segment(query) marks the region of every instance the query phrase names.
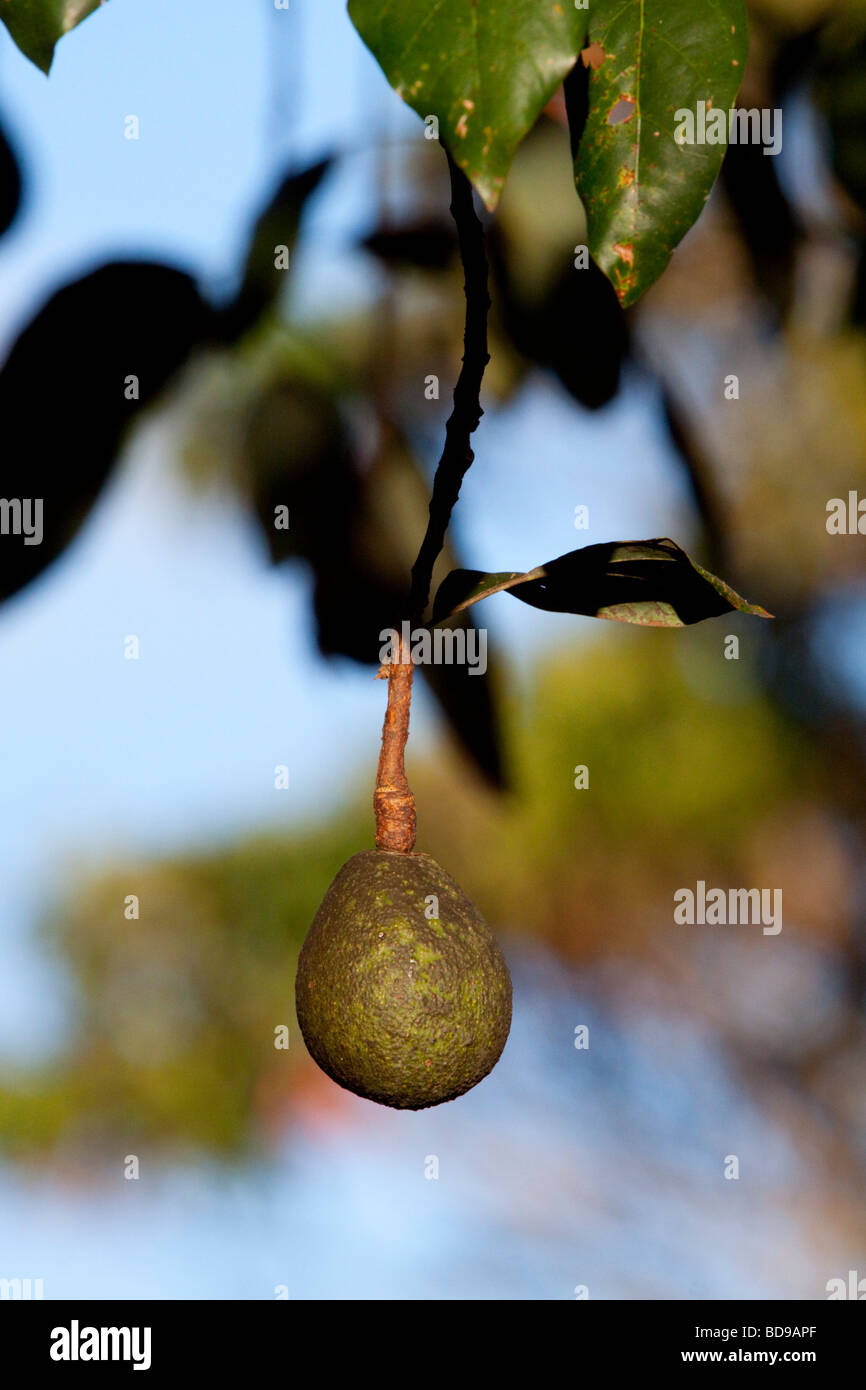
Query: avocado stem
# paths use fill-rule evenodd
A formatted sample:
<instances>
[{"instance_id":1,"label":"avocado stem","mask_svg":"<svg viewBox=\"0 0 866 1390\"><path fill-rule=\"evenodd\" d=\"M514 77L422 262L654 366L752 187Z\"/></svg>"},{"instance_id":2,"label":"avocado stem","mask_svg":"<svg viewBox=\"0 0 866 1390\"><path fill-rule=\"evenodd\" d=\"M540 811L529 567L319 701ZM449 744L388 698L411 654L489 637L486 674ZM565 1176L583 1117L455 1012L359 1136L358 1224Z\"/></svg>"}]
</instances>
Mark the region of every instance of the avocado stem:
<instances>
[{"instance_id":1,"label":"avocado stem","mask_svg":"<svg viewBox=\"0 0 866 1390\"><path fill-rule=\"evenodd\" d=\"M416 832L415 800L405 773L404 752L408 736L414 667L406 644L400 638L395 660L387 667L388 703L384 721L376 784L373 801L376 826L376 849L410 854L415 844Z\"/></svg>"}]
</instances>

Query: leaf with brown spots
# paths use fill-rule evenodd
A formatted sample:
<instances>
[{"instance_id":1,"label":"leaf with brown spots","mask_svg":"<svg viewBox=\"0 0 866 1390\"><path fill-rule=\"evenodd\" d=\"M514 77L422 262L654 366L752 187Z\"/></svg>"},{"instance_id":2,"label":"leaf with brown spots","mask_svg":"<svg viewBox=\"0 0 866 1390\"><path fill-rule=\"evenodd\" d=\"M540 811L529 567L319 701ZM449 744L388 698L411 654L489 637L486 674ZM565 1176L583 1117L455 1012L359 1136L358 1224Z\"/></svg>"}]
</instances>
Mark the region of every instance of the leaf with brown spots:
<instances>
[{"instance_id":1,"label":"leaf with brown spots","mask_svg":"<svg viewBox=\"0 0 866 1390\"><path fill-rule=\"evenodd\" d=\"M580 56L584 66L596 70L600 67L606 56L605 50L601 44L594 42L582 51Z\"/></svg>"},{"instance_id":2,"label":"leaf with brown spots","mask_svg":"<svg viewBox=\"0 0 866 1390\"><path fill-rule=\"evenodd\" d=\"M589 14L575 7L573 0L349 0L349 16L397 92L422 118L437 117L440 137L491 211L497 203L512 156L575 63L585 43Z\"/></svg>"},{"instance_id":3,"label":"leaf with brown spots","mask_svg":"<svg viewBox=\"0 0 866 1390\"><path fill-rule=\"evenodd\" d=\"M699 100L726 112L733 104L742 78L747 51L746 11L743 0L592 0L588 53L601 48L605 60L589 64L589 112L575 162L576 184L586 212L590 252L612 282L624 307L634 302L661 275L675 247L699 216L721 166L726 145L677 143L678 110L696 112Z\"/></svg>"}]
</instances>

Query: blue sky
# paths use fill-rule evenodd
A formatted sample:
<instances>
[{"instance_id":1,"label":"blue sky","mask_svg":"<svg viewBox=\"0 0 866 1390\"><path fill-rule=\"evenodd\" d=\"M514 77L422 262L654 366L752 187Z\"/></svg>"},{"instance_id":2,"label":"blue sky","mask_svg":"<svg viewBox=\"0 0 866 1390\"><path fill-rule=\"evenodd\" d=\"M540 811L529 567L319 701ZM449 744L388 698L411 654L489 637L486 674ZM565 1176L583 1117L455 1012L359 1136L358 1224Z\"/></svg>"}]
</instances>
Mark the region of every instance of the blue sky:
<instances>
[{"instance_id":1,"label":"blue sky","mask_svg":"<svg viewBox=\"0 0 866 1390\"><path fill-rule=\"evenodd\" d=\"M813 1297L811 1230L790 1236L792 1215L766 1187L719 1196L709 1176L718 1116L757 1151L791 1162L763 1116L738 1098L704 1037L675 1031L666 1056L629 1041L633 1001L608 1026L620 1040L613 1067L575 1081L572 1020L594 1015L597 993L537 956L519 966L514 1039L490 1081L453 1105L406 1118L357 1102L353 1129L319 1141L301 1131L270 1167L234 1174L145 1164L142 1184L91 1171L83 1185L0 1172L1 1274L46 1279L46 1296L266 1297L284 1280L294 1296L567 1297L588 1273L594 1296L768 1296ZM384 702L382 685L346 662L326 667L315 654L306 578L269 568L260 539L232 498L192 496L178 479L171 411L148 419L82 534L59 563L0 612L0 758L6 795L0 825L0 1053L24 1062L56 1047L65 1023L63 982L33 942L40 908L77 873L110 857L178 850L325 813L373 772ZM232 284L251 216L284 165L334 148L354 150L315 205L298 287L308 307L367 295L371 268L349 248L372 213L369 150L378 136L421 129L391 93L345 17L343 0L294 0L286 13L265 0L113 0L61 42L50 81L25 61L0 27L0 110L24 156L30 189L25 215L0 245L0 355L49 291L105 258L146 254L192 269L215 294ZM456 520L467 562L490 569L528 567L588 541L667 533L686 540L687 509L651 394L633 380L611 410L584 417L544 382L483 422ZM515 670L526 672L532 652L594 633L591 622L536 613L502 595L488 603L486 620ZM652 1149L679 1178L666 1196L645 1180L643 1149ZM414 712L416 746L437 736L425 702ZM443 1183L423 1182L427 1152L443 1154ZM591 532L573 531L576 504L590 506ZM273 790L274 764L290 766L289 792ZM141 660L123 661L123 639L139 636ZM73 440L58 467L73 467L87 440ZM140 118L141 140L123 140L126 115ZM826 1274L848 1268L849 1251L837 1250ZM744 1202L739 1222L729 1218L727 1200Z\"/></svg>"}]
</instances>

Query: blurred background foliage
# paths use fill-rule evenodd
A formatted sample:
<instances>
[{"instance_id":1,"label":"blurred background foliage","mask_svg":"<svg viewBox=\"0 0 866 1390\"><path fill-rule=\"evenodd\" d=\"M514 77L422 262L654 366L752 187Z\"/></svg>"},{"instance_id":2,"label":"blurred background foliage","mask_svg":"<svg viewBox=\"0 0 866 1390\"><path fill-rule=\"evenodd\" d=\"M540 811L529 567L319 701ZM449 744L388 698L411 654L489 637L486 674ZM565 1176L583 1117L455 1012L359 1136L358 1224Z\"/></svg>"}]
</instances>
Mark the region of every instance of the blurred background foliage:
<instances>
[{"instance_id":1,"label":"blurred background foliage","mask_svg":"<svg viewBox=\"0 0 866 1390\"><path fill-rule=\"evenodd\" d=\"M770 881L786 885L786 931L816 939L822 951L843 961L848 947L854 863L827 807L826 769L812 744L766 700L741 665L719 663L716 647L693 639L685 655L675 649L683 634L642 634L628 645L602 640L584 654L545 661L530 689L505 699L506 744L511 751L516 790L505 796L489 791L457 755L411 760L410 773L419 804L419 842L452 872L503 933L538 937L571 962L587 966L611 953L640 952L665 968L669 955L683 968L682 930L671 932L671 886L693 882L696 863L709 884L735 885ZM239 1150L290 1113L295 1067L303 1055L291 1007L295 958L324 888L348 856L370 840L369 789L360 788L351 810L298 840L263 839L176 861L136 864L72 883L52 917L51 938L72 968L81 1008L76 1043L55 1074L2 1092L7 1142L19 1146L94 1145L121 1134L144 1143L199 1143ZM143 907L141 928L119 922L132 883ZM590 794L576 792L569 756L590 768ZM288 1055L273 1048L273 1028L287 1023L292 1040ZM810 840L810 865L799 868L801 836ZM843 1000L832 1026L844 1026ZM795 1041L803 1020L789 1020Z\"/></svg>"},{"instance_id":2,"label":"blurred background foliage","mask_svg":"<svg viewBox=\"0 0 866 1390\"><path fill-rule=\"evenodd\" d=\"M863 621L863 537L826 534L826 501L866 487L866 6L805 0L752 3L752 51L739 104L784 109L785 138L811 169L732 146L711 202L654 290L625 316L601 273L577 273L571 260L585 228L573 188L564 102L554 101L518 154L488 234L494 303L485 407L492 414L541 376L557 380L577 412L604 408L628 374L653 383L695 507L691 553L777 615L773 624L733 616L681 633L603 627L576 655L563 617L561 646L522 683L496 659L484 681L454 667L427 670L447 725L436 756L409 756L422 846L449 868L517 953L539 940L579 971L632 959L673 1010L696 1019L720 1044L743 1081L851 1194L844 1219L855 1221L866 1161L866 880L866 781L863 689L840 662L839 623ZM301 318L292 304L292 276L265 274L273 244L303 245L303 210L341 157L311 171L292 170L258 217L241 286L230 302L200 306L183 283L184 362L153 362L154 392L169 375L184 427L183 468L198 488L229 485L262 528L273 563L307 567L321 653L377 665L380 631L396 618L425 520L429 482L461 353L462 293L441 148L420 138L382 151L381 216L360 241L377 294L368 309ZM302 1051L291 1002L295 955L326 886L344 858L372 841L371 786L358 786L339 816L292 839L266 838L82 877L57 905L47 928L76 988L77 1028L68 1049L45 1072L0 1073L0 1140L18 1158L97 1151L109 1141L243 1154L277 1135L307 1089L328 1087ZM718 886L783 886L785 962L759 932L672 928L671 892L699 878ZM33 410L20 339L0 377L25 422ZM65 330L56 304L28 329L38 357ZM146 908L146 924L126 931L121 908L132 883ZM14 168L0 148L1 209L15 207ZM106 459L139 411L106 429ZM70 497L68 539L93 496ZM742 636L741 660L721 658L725 633ZM290 1051L274 1051L273 1028L289 1025ZM291 529L274 531L273 508L290 507ZM590 790L575 791L573 767L587 765ZM739 376L740 400L725 400L724 379ZM78 409L100 385L77 381ZM439 569L473 561L453 548ZM6 594L31 576L5 575ZM437 376L441 400L424 391Z\"/></svg>"}]
</instances>

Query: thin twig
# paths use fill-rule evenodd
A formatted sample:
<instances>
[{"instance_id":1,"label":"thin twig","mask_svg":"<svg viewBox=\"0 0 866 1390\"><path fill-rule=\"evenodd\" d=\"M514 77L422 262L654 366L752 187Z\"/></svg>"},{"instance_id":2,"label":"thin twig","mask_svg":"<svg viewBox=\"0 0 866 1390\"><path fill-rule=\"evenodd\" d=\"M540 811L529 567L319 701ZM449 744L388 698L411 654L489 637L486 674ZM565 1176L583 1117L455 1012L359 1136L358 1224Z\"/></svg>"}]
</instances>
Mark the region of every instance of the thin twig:
<instances>
[{"instance_id":1,"label":"thin twig","mask_svg":"<svg viewBox=\"0 0 866 1390\"><path fill-rule=\"evenodd\" d=\"M454 392L452 413L447 423L444 448L435 473L427 528L413 569L408 608L412 620L422 617L428 605L434 567L443 547L448 526L464 477L475 456L469 442L481 419L480 393L485 368L489 360L487 341L487 317L490 304L488 289L488 269L482 224L475 213L471 183L448 154L451 189L451 213L456 226L463 269L466 309L462 366Z\"/></svg>"}]
</instances>

